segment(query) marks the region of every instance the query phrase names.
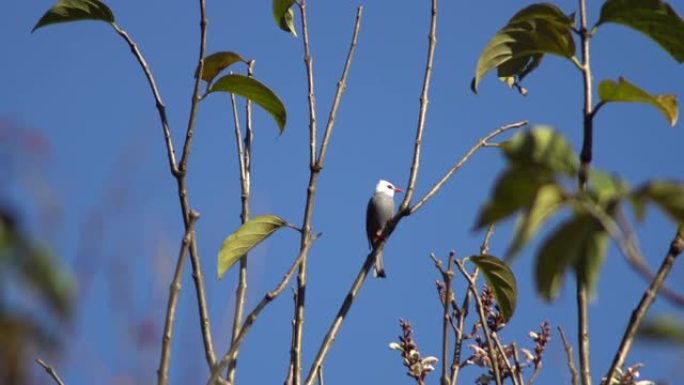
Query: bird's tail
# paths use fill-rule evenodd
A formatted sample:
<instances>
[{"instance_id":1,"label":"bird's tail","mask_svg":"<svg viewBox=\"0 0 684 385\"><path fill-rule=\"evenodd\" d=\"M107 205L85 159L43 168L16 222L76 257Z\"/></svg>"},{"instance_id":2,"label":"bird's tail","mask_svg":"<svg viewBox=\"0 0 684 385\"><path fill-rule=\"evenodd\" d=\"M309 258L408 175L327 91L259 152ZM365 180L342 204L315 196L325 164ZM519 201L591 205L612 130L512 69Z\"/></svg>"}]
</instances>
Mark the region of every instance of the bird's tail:
<instances>
[{"instance_id":1,"label":"bird's tail","mask_svg":"<svg viewBox=\"0 0 684 385\"><path fill-rule=\"evenodd\" d=\"M386 278L382 256L382 252L378 252L376 256L375 263L374 277L379 278Z\"/></svg>"}]
</instances>

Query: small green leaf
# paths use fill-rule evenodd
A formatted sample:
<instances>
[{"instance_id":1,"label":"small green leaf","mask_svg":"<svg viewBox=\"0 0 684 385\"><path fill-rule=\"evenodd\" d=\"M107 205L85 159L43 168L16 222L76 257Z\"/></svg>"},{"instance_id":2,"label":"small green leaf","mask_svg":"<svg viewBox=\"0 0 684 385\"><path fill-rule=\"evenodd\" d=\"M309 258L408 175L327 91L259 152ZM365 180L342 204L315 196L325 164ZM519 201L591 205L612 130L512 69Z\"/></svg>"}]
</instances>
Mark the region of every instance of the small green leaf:
<instances>
[{"instance_id":1,"label":"small green leaf","mask_svg":"<svg viewBox=\"0 0 684 385\"><path fill-rule=\"evenodd\" d=\"M645 320L643 321L642 325L638 328L637 335L640 339L649 340L659 342L684 344L684 319L678 318L672 315L661 314Z\"/></svg>"},{"instance_id":2,"label":"small green leaf","mask_svg":"<svg viewBox=\"0 0 684 385\"><path fill-rule=\"evenodd\" d=\"M287 113L284 105L278 96L266 86L253 78L237 74L231 74L221 78L211 85L208 93L219 92L225 92L237 94L250 100L256 103L268 112L275 120L279 128L281 135L283 131L286 123Z\"/></svg>"},{"instance_id":3,"label":"small green leaf","mask_svg":"<svg viewBox=\"0 0 684 385\"><path fill-rule=\"evenodd\" d=\"M607 240L605 233L595 219L591 216L582 214L574 216L564 222L551 234L546 238L537 255L535 265L536 284L538 293L546 300L553 300L558 294L564 279L565 273L568 267L575 267L576 271L589 286L590 290L594 289L596 278L605 255Z\"/></svg>"},{"instance_id":4,"label":"small green leaf","mask_svg":"<svg viewBox=\"0 0 684 385\"><path fill-rule=\"evenodd\" d=\"M469 259L481 270L489 287L493 290L495 298L505 322L509 321L515 311L517 298L517 285L515 277L509 266L501 260L491 255L480 255Z\"/></svg>"},{"instance_id":5,"label":"small green leaf","mask_svg":"<svg viewBox=\"0 0 684 385\"><path fill-rule=\"evenodd\" d=\"M539 166L555 173L559 172L572 177L577 174L578 166L577 157L569 143L562 135L550 127L546 126L536 126L527 131L521 131L508 141L502 143L502 148L509 161L514 164Z\"/></svg>"},{"instance_id":6,"label":"small green leaf","mask_svg":"<svg viewBox=\"0 0 684 385\"><path fill-rule=\"evenodd\" d=\"M667 94L652 95L645 91L628 82L624 78L620 77L618 82L607 80L602 81L599 86L598 91L601 101L606 102L636 102L648 104L657 108L666 118L672 127L676 124L678 117L678 110L676 96Z\"/></svg>"},{"instance_id":7,"label":"small green leaf","mask_svg":"<svg viewBox=\"0 0 684 385\"><path fill-rule=\"evenodd\" d=\"M633 201L637 206L649 201L656 204L659 208L673 219L677 224L684 224L684 184L679 182L671 181L653 181L638 189L633 194ZM636 214L640 214L637 210Z\"/></svg>"},{"instance_id":8,"label":"small green leaf","mask_svg":"<svg viewBox=\"0 0 684 385\"><path fill-rule=\"evenodd\" d=\"M32 32L39 28L52 24L84 20L99 20L104 21L110 24L114 22L114 16L111 10L103 3L97 0L59 0L56 4L47 11L33 28Z\"/></svg>"},{"instance_id":9,"label":"small green leaf","mask_svg":"<svg viewBox=\"0 0 684 385\"><path fill-rule=\"evenodd\" d=\"M220 51L222 52L217 52L205 57L203 69L202 79L208 83L211 83L216 76L224 69L237 62L248 62L238 54L230 51ZM198 69L195 70L195 79L198 75Z\"/></svg>"},{"instance_id":10,"label":"small green leaf","mask_svg":"<svg viewBox=\"0 0 684 385\"><path fill-rule=\"evenodd\" d=\"M228 269L251 249L264 240L277 230L285 225L286 221L277 216L271 215L261 215L253 218L245 223L236 231L225 239L218 253L218 277L220 280Z\"/></svg>"},{"instance_id":11,"label":"small green leaf","mask_svg":"<svg viewBox=\"0 0 684 385\"><path fill-rule=\"evenodd\" d=\"M506 260L512 259L535 234L541 225L552 215L561 208L565 198L563 190L557 184L548 184L539 188L533 201L527 208L525 212L520 216L519 221L516 227L514 238L506 253Z\"/></svg>"},{"instance_id":12,"label":"small green leaf","mask_svg":"<svg viewBox=\"0 0 684 385\"><path fill-rule=\"evenodd\" d=\"M629 192L628 186L623 180L616 176L599 170L591 169L589 177L589 190L591 195L597 203L604 205L608 203L614 202L626 196Z\"/></svg>"},{"instance_id":13,"label":"small green leaf","mask_svg":"<svg viewBox=\"0 0 684 385\"><path fill-rule=\"evenodd\" d=\"M680 63L684 62L684 21L673 9L669 4L660 0L607 0L602 7L598 25L608 22L621 24L634 29L646 35L652 39L671 55L674 59Z\"/></svg>"},{"instance_id":14,"label":"small green leaf","mask_svg":"<svg viewBox=\"0 0 684 385\"><path fill-rule=\"evenodd\" d=\"M498 31L485 47L479 57L474 78L471 85L472 90L476 93L480 81L485 74L493 69L503 67L499 73L499 77L506 77L517 76L519 81L539 65L543 54L553 54L563 57L570 58L574 56L575 46L571 31L573 23L572 18L565 15L556 6L547 3L530 5L516 13L502 29ZM515 60L515 63L506 65L510 60Z\"/></svg>"},{"instance_id":15,"label":"small green leaf","mask_svg":"<svg viewBox=\"0 0 684 385\"><path fill-rule=\"evenodd\" d=\"M273 16L276 23L282 31L290 32L293 36L297 37L296 29L294 25L294 13L292 7L296 1L292 0L272 0L272 6Z\"/></svg>"},{"instance_id":16,"label":"small green leaf","mask_svg":"<svg viewBox=\"0 0 684 385\"><path fill-rule=\"evenodd\" d=\"M528 206L532 203L539 189L552 181L552 177L548 171L532 166L513 166L504 171L496 182L490 201L481 210L475 227L478 229L505 219L512 215L518 210Z\"/></svg>"}]
</instances>

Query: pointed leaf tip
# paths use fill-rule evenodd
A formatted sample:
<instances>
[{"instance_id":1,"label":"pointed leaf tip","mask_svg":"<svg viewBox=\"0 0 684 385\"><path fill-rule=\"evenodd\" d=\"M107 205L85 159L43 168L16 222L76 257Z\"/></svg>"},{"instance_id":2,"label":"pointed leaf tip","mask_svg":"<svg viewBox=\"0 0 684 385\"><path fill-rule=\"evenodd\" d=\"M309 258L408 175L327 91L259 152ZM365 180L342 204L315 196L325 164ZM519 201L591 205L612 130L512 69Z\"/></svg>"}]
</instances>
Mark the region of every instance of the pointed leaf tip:
<instances>
[{"instance_id":1,"label":"pointed leaf tip","mask_svg":"<svg viewBox=\"0 0 684 385\"><path fill-rule=\"evenodd\" d=\"M251 249L263 241L280 228L286 225L286 221L279 217L274 215L264 215L255 217L243 224L240 228L225 239L218 253L218 261L217 265L218 277L220 280L228 269Z\"/></svg>"},{"instance_id":2,"label":"pointed leaf tip","mask_svg":"<svg viewBox=\"0 0 684 385\"><path fill-rule=\"evenodd\" d=\"M599 85L598 91L601 101L606 102L635 102L647 104L656 107L667 120L670 126L674 126L678 118L678 109L676 96L665 94L653 95L649 93L620 77L617 82L610 80L603 80Z\"/></svg>"},{"instance_id":3,"label":"pointed leaf tip","mask_svg":"<svg viewBox=\"0 0 684 385\"><path fill-rule=\"evenodd\" d=\"M114 22L114 16L110 8L103 3L97 0L60 0L44 14L31 31L32 32L42 27L52 24L85 20L99 20L104 21L110 24Z\"/></svg>"},{"instance_id":4,"label":"pointed leaf tip","mask_svg":"<svg viewBox=\"0 0 684 385\"><path fill-rule=\"evenodd\" d=\"M274 19L279 28L284 31L289 32L295 37L297 37L297 33L294 24L294 11L291 9L295 2L295 0L272 0L272 10Z\"/></svg>"},{"instance_id":5,"label":"pointed leaf tip","mask_svg":"<svg viewBox=\"0 0 684 385\"><path fill-rule=\"evenodd\" d=\"M469 260L479 267L483 274L487 283L494 293L495 298L505 322L510 320L515 311L517 300L517 283L514 275L509 266L501 260L491 255L481 255L470 258Z\"/></svg>"},{"instance_id":6,"label":"pointed leaf tip","mask_svg":"<svg viewBox=\"0 0 684 385\"><path fill-rule=\"evenodd\" d=\"M233 93L248 99L256 103L268 112L275 120L279 128L280 134L283 133L287 118L287 112L285 106L277 95L265 85L255 79L242 75L236 74L233 74L222 77L212 84L208 93L219 92L224 92Z\"/></svg>"},{"instance_id":7,"label":"pointed leaf tip","mask_svg":"<svg viewBox=\"0 0 684 385\"><path fill-rule=\"evenodd\" d=\"M228 67L237 62L242 62L247 63L247 60L237 53L229 51L221 51L212 54L204 58L204 64L203 68L202 79L208 83L211 83L216 76L223 70ZM197 68L194 75L197 78L199 68Z\"/></svg>"}]
</instances>

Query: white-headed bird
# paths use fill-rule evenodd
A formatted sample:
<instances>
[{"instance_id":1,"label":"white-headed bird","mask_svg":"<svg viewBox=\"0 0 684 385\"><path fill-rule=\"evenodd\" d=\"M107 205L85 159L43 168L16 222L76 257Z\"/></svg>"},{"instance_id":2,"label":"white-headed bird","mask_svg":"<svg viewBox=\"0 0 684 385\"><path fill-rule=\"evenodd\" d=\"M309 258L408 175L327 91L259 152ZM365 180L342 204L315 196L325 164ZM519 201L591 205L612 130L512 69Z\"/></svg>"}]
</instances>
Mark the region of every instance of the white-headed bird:
<instances>
[{"instance_id":1,"label":"white-headed bird","mask_svg":"<svg viewBox=\"0 0 684 385\"><path fill-rule=\"evenodd\" d=\"M367 206L366 229L370 248L373 250L382 239L381 237L387 223L394 216L394 192L403 192L403 190L396 187L391 183L381 179L377 184L374 193L370 199ZM384 278L386 275L384 269L382 257L382 253L378 251L375 263L375 276Z\"/></svg>"}]
</instances>

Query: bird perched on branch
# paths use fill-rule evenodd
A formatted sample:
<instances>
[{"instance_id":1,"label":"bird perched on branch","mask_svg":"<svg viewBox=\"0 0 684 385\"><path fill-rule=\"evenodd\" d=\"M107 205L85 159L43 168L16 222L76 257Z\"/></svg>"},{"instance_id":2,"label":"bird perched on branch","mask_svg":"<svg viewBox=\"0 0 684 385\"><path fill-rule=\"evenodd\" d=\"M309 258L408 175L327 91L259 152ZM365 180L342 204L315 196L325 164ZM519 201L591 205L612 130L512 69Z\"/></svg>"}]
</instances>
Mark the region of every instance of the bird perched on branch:
<instances>
[{"instance_id":1,"label":"bird perched on branch","mask_svg":"<svg viewBox=\"0 0 684 385\"><path fill-rule=\"evenodd\" d=\"M367 206L366 229L370 248L374 249L382 239L382 234L388 221L394 216L394 192L403 192L403 190L396 187L391 183L381 179L377 184L373 195L370 199ZM375 276L383 278L386 277L382 259L382 253L378 251L375 262Z\"/></svg>"}]
</instances>

